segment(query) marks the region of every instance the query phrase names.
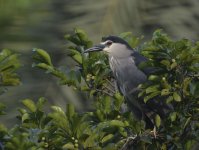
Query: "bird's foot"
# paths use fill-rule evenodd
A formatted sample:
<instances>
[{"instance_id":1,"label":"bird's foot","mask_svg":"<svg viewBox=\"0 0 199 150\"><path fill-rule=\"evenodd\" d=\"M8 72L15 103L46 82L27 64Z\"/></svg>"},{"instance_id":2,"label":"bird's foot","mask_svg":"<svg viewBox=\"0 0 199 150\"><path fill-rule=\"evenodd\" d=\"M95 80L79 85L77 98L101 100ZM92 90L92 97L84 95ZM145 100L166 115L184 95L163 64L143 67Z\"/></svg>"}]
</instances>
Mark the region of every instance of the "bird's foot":
<instances>
[{"instance_id":1,"label":"bird's foot","mask_svg":"<svg viewBox=\"0 0 199 150\"><path fill-rule=\"evenodd\" d=\"M138 135L135 135L131 136L125 139L125 142L121 149L122 150L128 150L131 145L133 144L136 139L137 139Z\"/></svg>"},{"instance_id":2,"label":"bird's foot","mask_svg":"<svg viewBox=\"0 0 199 150\"><path fill-rule=\"evenodd\" d=\"M158 134L156 127L154 126L153 130L150 132L155 139L157 138Z\"/></svg>"}]
</instances>

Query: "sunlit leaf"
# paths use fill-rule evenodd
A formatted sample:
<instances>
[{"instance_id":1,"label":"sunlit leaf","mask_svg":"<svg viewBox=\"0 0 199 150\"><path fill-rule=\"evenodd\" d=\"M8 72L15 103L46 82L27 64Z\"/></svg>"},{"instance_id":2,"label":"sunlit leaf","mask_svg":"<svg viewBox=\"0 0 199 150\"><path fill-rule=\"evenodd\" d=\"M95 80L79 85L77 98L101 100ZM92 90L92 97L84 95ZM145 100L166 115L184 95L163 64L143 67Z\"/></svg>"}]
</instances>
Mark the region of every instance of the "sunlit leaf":
<instances>
[{"instance_id":1,"label":"sunlit leaf","mask_svg":"<svg viewBox=\"0 0 199 150\"><path fill-rule=\"evenodd\" d=\"M75 110L74 105L70 104L67 104L66 106L67 114L69 118L73 117L74 113L75 115Z\"/></svg>"},{"instance_id":2,"label":"sunlit leaf","mask_svg":"<svg viewBox=\"0 0 199 150\"><path fill-rule=\"evenodd\" d=\"M31 112L35 112L37 108L36 107L35 103L31 100L29 99L24 99L23 101L22 99L22 104L28 108Z\"/></svg>"},{"instance_id":3,"label":"sunlit leaf","mask_svg":"<svg viewBox=\"0 0 199 150\"><path fill-rule=\"evenodd\" d=\"M111 120L110 122L110 126L114 126L123 127L126 125L121 121L117 120Z\"/></svg>"},{"instance_id":4,"label":"sunlit leaf","mask_svg":"<svg viewBox=\"0 0 199 150\"><path fill-rule=\"evenodd\" d=\"M77 63L82 64L82 55L76 50L70 49L71 55L70 53L71 56Z\"/></svg>"},{"instance_id":5,"label":"sunlit leaf","mask_svg":"<svg viewBox=\"0 0 199 150\"><path fill-rule=\"evenodd\" d=\"M153 92L148 95L144 97L144 101L145 103L152 98L160 94L160 91L156 91L154 92Z\"/></svg>"},{"instance_id":6,"label":"sunlit leaf","mask_svg":"<svg viewBox=\"0 0 199 150\"><path fill-rule=\"evenodd\" d=\"M148 87L146 90L146 94L155 92L159 91L159 85L155 85Z\"/></svg>"},{"instance_id":7,"label":"sunlit leaf","mask_svg":"<svg viewBox=\"0 0 199 150\"><path fill-rule=\"evenodd\" d=\"M104 143L108 141L114 137L114 135L113 134L109 134L107 135L103 138L101 142Z\"/></svg>"},{"instance_id":8,"label":"sunlit leaf","mask_svg":"<svg viewBox=\"0 0 199 150\"><path fill-rule=\"evenodd\" d=\"M74 144L72 143L66 143L68 144L64 144L62 148L65 150L75 149L74 148Z\"/></svg>"},{"instance_id":9,"label":"sunlit leaf","mask_svg":"<svg viewBox=\"0 0 199 150\"><path fill-rule=\"evenodd\" d=\"M44 50L40 49L33 49L34 53L35 51L36 53L34 57L35 59L39 59L40 60L44 63L49 64L47 65L54 66L52 64L50 55Z\"/></svg>"}]
</instances>

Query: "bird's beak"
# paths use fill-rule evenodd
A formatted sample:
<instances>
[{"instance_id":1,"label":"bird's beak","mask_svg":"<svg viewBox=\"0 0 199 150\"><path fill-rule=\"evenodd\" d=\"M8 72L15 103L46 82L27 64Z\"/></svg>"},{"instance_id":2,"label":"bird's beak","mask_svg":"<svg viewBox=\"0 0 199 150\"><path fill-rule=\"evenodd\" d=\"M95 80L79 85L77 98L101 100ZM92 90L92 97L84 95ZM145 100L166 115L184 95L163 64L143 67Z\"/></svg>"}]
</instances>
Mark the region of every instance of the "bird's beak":
<instances>
[{"instance_id":1,"label":"bird's beak","mask_svg":"<svg viewBox=\"0 0 199 150\"><path fill-rule=\"evenodd\" d=\"M98 51L102 51L105 47L105 45L103 44L98 44L100 45L96 45L90 48L85 50L84 53L93 52Z\"/></svg>"}]
</instances>

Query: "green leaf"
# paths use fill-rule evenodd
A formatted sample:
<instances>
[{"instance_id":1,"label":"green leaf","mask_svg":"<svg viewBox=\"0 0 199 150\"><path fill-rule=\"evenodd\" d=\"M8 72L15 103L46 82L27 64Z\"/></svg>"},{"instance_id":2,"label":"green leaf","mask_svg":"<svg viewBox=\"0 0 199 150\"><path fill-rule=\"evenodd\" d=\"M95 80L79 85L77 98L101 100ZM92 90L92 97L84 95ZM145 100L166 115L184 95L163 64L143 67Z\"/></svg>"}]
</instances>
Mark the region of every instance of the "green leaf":
<instances>
[{"instance_id":1,"label":"green leaf","mask_svg":"<svg viewBox=\"0 0 199 150\"><path fill-rule=\"evenodd\" d=\"M57 106L51 106L51 108L53 111L58 113L62 115L61 116L63 115L64 117L65 115L64 111L59 107Z\"/></svg>"},{"instance_id":2,"label":"green leaf","mask_svg":"<svg viewBox=\"0 0 199 150\"><path fill-rule=\"evenodd\" d=\"M15 86L20 84L20 80L17 74L13 73L2 73L2 79L1 77L3 85L5 86L9 86L10 85Z\"/></svg>"},{"instance_id":3,"label":"green leaf","mask_svg":"<svg viewBox=\"0 0 199 150\"><path fill-rule=\"evenodd\" d=\"M162 150L167 150L167 148L166 144L162 144L161 149Z\"/></svg>"},{"instance_id":4,"label":"green leaf","mask_svg":"<svg viewBox=\"0 0 199 150\"><path fill-rule=\"evenodd\" d=\"M5 86L14 85L18 85L20 84L20 80L18 76L15 72L21 65L18 58L19 55L14 53L11 51L7 49L5 49L0 52L0 65L1 81L1 85ZM2 90L1 92L0 94L2 94Z\"/></svg>"},{"instance_id":5,"label":"green leaf","mask_svg":"<svg viewBox=\"0 0 199 150\"><path fill-rule=\"evenodd\" d=\"M138 95L138 99L139 98L145 95L145 93L146 95L145 90L141 90Z\"/></svg>"},{"instance_id":6,"label":"green leaf","mask_svg":"<svg viewBox=\"0 0 199 150\"><path fill-rule=\"evenodd\" d=\"M5 114L4 110L6 107L4 104L0 103L0 115L4 115Z\"/></svg>"},{"instance_id":7,"label":"green leaf","mask_svg":"<svg viewBox=\"0 0 199 150\"><path fill-rule=\"evenodd\" d=\"M159 76L155 75L150 75L148 79L149 80L154 81L159 79Z\"/></svg>"},{"instance_id":8,"label":"green leaf","mask_svg":"<svg viewBox=\"0 0 199 150\"><path fill-rule=\"evenodd\" d=\"M142 141L145 143L153 144L152 143L152 139L148 136L141 136L140 139Z\"/></svg>"},{"instance_id":9,"label":"green leaf","mask_svg":"<svg viewBox=\"0 0 199 150\"><path fill-rule=\"evenodd\" d=\"M199 82L192 82L190 85L190 93L196 97L197 99L199 96Z\"/></svg>"},{"instance_id":10,"label":"green leaf","mask_svg":"<svg viewBox=\"0 0 199 150\"><path fill-rule=\"evenodd\" d=\"M72 149L73 150L74 148L74 144L70 142L66 144L64 144L62 148L65 150L67 150L70 149L68 150Z\"/></svg>"},{"instance_id":11,"label":"green leaf","mask_svg":"<svg viewBox=\"0 0 199 150\"><path fill-rule=\"evenodd\" d=\"M184 79L183 82L183 94L188 96L189 95L190 95L189 91L190 81L191 83L191 79L192 78L188 77Z\"/></svg>"},{"instance_id":12,"label":"green leaf","mask_svg":"<svg viewBox=\"0 0 199 150\"><path fill-rule=\"evenodd\" d=\"M155 119L155 123L157 127L160 127L161 123L161 119L159 115L157 114L156 113Z\"/></svg>"},{"instance_id":13,"label":"green leaf","mask_svg":"<svg viewBox=\"0 0 199 150\"><path fill-rule=\"evenodd\" d=\"M89 135L87 139L84 141L83 145L85 149L88 148L88 149L96 146L96 141L95 141L98 136L99 138L99 134L95 133L94 133L90 135Z\"/></svg>"},{"instance_id":14,"label":"green leaf","mask_svg":"<svg viewBox=\"0 0 199 150\"><path fill-rule=\"evenodd\" d=\"M163 45L169 42L170 40L166 34L162 33L162 30L158 29L160 30L156 30L153 34L153 37L152 42L153 40L154 44L159 45Z\"/></svg>"},{"instance_id":15,"label":"green leaf","mask_svg":"<svg viewBox=\"0 0 199 150\"><path fill-rule=\"evenodd\" d=\"M181 100L181 99L180 95L176 92L174 92L173 95L174 100L178 102L182 101Z\"/></svg>"},{"instance_id":16,"label":"green leaf","mask_svg":"<svg viewBox=\"0 0 199 150\"><path fill-rule=\"evenodd\" d=\"M96 110L96 114L99 120L102 121L104 120L104 116L102 112L98 109Z\"/></svg>"},{"instance_id":17,"label":"green leaf","mask_svg":"<svg viewBox=\"0 0 199 150\"><path fill-rule=\"evenodd\" d=\"M159 62L167 67L170 67L170 61L168 60L161 60L163 61Z\"/></svg>"},{"instance_id":18,"label":"green leaf","mask_svg":"<svg viewBox=\"0 0 199 150\"><path fill-rule=\"evenodd\" d=\"M14 53L11 51L7 49L3 49L0 54L0 71L2 72L6 72L4 71L8 72L6 73L14 71L20 67L20 63L18 57L19 55Z\"/></svg>"},{"instance_id":19,"label":"green leaf","mask_svg":"<svg viewBox=\"0 0 199 150\"><path fill-rule=\"evenodd\" d=\"M18 110L21 115L25 114L26 112L27 114L27 110L22 108L19 108Z\"/></svg>"},{"instance_id":20,"label":"green leaf","mask_svg":"<svg viewBox=\"0 0 199 150\"><path fill-rule=\"evenodd\" d=\"M167 105L168 104L173 101L173 96L169 96L166 100Z\"/></svg>"},{"instance_id":21,"label":"green leaf","mask_svg":"<svg viewBox=\"0 0 199 150\"><path fill-rule=\"evenodd\" d=\"M183 127L184 130L190 122L191 121L191 117L188 117Z\"/></svg>"},{"instance_id":22,"label":"green leaf","mask_svg":"<svg viewBox=\"0 0 199 150\"><path fill-rule=\"evenodd\" d=\"M161 96L169 95L170 94L170 90L168 89L162 89L161 94Z\"/></svg>"},{"instance_id":23,"label":"green leaf","mask_svg":"<svg viewBox=\"0 0 199 150\"><path fill-rule=\"evenodd\" d=\"M106 96L103 103L104 107L104 109L103 109L105 113L109 113L111 110L111 101L110 97Z\"/></svg>"},{"instance_id":24,"label":"green leaf","mask_svg":"<svg viewBox=\"0 0 199 150\"><path fill-rule=\"evenodd\" d=\"M170 67L172 69L176 68L177 67L177 63L175 62L173 62Z\"/></svg>"},{"instance_id":25,"label":"green leaf","mask_svg":"<svg viewBox=\"0 0 199 150\"><path fill-rule=\"evenodd\" d=\"M76 50L72 49L70 49L71 55L70 53L71 56L77 63L82 64L82 57L81 53Z\"/></svg>"},{"instance_id":26,"label":"green leaf","mask_svg":"<svg viewBox=\"0 0 199 150\"><path fill-rule=\"evenodd\" d=\"M65 130L69 136L70 135L72 134L72 133L68 118L67 117L65 114L65 113L60 107L56 106L51 106L51 110L52 108L53 112L49 114L49 117L52 118L53 123L57 125L56 126L60 128Z\"/></svg>"},{"instance_id":27,"label":"green leaf","mask_svg":"<svg viewBox=\"0 0 199 150\"><path fill-rule=\"evenodd\" d=\"M146 94L159 91L159 85L155 85L148 87L146 90Z\"/></svg>"},{"instance_id":28,"label":"green leaf","mask_svg":"<svg viewBox=\"0 0 199 150\"><path fill-rule=\"evenodd\" d=\"M129 45L133 48L137 47L140 42L143 38L143 36L139 37L140 38L133 36L132 32L123 32L125 33L121 33L119 36L128 42Z\"/></svg>"},{"instance_id":29,"label":"green leaf","mask_svg":"<svg viewBox=\"0 0 199 150\"><path fill-rule=\"evenodd\" d=\"M195 144L198 142L195 140L188 140L185 145L186 149L185 147L185 150L197 150L198 144ZM195 146L194 147L194 145L195 145Z\"/></svg>"},{"instance_id":30,"label":"green leaf","mask_svg":"<svg viewBox=\"0 0 199 150\"><path fill-rule=\"evenodd\" d=\"M147 101L160 94L160 91L156 91L144 97L144 101L146 104Z\"/></svg>"},{"instance_id":31,"label":"green leaf","mask_svg":"<svg viewBox=\"0 0 199 150\"><path fill-rule=\"evenodd\" d=\"M47 70L47 73L53 73L55 71L54 68L54 67L44 63L39 63L37 64L33 64L33 67L35 67L35 66L41 69Z\"/></svg>"},{"instance_id":32,"label":"green leaf","mask_svg":"<svg viewBox=\"0 0 199 150\"><path fill-rule=\"evenodd\" d=\"M47 101L44 97L43 97L39 98L39 99L36 104L36 106L40 111L42 109L44 105Z\"/></svg>"},{"instance_id":33,"label":"green leaf","mask_svg":"<svg viewBox=\"0 0 199 150\"><path fill-rule=\"evenodd\" d=\"M125 125L122 121L116 120L111 120L109 124L111 126L124 127Z\"/></svg>"},{"instance_id":34,"label":"green leaf","mask_svg":"<svg viewBox=\"0 0 199 150\"><path fill-rule=\"evenodd\" d=\"M126 133L125 128L121 127L119 127L119 132L123 137L127 137L127 131Z\"/></svg>"},{"instance_id":35,"label":"green leaf","mask_svg":"<svg viewBox=\"0 0 199 150\"><path fill-rule=\"evenodd\" d=\"M170 114L170 118L172 122L176 120L177 116L177 112L173 112Z\"/></svg>"},{"instance_id":36,"label":"green leaf","mask_svg":"<svg viewBox=\"0 0 199 150\"><path fill-rule=\"evenodd\" d=\"M67 116L70 118L72 118L75 113L75 110L74 105L70 104L67 104L66 107L67 112Z\"/></svg>"},{"instance_id":37,"label":"green leaf","mask_svg":"<svg viewBox=\"0 0 199 150\"><path fill-rule=\"evenodd\" d=\"M27 113L26 113L22 115L22 122L23 122L30 119L30 115Z\"/></svg>"},{"instance_id":38,"label":"green leaf","mask_svg":"<svg viewBox=\"0 0 199 150\"><path fill-rule=\"evenodd\" d=\"M116 92L114 96L115 97L114 104L116 110L120 110L121 106L122 105L124 101L124 97L118 92Z\"/></svg>"},{"instance_id":39,"label":"green leaf","mask_svg":"<svg viewBox=\"0 0 199 150\"><path fill-rule=\"evenodd\" d=\"M35 104L32 100L28 99L24 99L23 101L22 99L22 104L28 108L31 112L35 112L37 108Z\"/></svg>"},{"instance_id":40,"label":"green leaf","mask_svg":"<svg viewBox=\"0 0 199 150\"><path fill-rule=\"evenodd\" d=\"M51 60L50 56L45 50L39 49L33 49L33 51L35 51L37 55L33 58L39 58L42 62L47 64L48 65L53 66Z\"/></svg>"},{"instance_id":41,"label":"green leaf","mask_svg":"<svg viewBox=\"0 0 199 150\"><path fill-rule=\"evenodd\" d=\"M104 143L112 139L114 136L113 134L109 134L104 137L103 138L101 142Z\"/></svg>"},{"instance_id":42,"label":"green leaf","mask_svg":"<svg viewBox=\"0 0 199 150\"><path fill-rule=\"evenodd\" d=\"M74 34L71 35L67 34L69 35L65 35L65 38L69 41L75 44L79 47L83 46L84 48L88 48L92 46L92 41L89 40L87 35L82 29L76 28L74 30Z\"/></svg>"},{"instance_id":43,"label":"green leaf","mask_svg":"<svg viewBox=\"0 0 199 150\"><path fill-rule=\"evenodd\" d=\"M3 131L5 134L8 130L4 125L0 123L0 135L1 135ZM0 137L1 137L2 136L0 136Z\"/></svg>"}]
</instances>

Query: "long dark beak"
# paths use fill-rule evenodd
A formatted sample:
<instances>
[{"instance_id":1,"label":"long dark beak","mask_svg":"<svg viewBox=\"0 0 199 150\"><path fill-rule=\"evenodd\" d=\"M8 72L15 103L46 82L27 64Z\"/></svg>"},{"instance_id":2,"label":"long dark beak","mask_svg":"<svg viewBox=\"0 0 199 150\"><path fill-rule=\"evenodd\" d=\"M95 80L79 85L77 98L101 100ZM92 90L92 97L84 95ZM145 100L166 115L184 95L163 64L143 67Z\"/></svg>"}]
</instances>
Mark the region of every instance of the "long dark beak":
<instances>
[{"instance_id":1,"label":"long dark beak","mask_svg":"<svg viewBox=\"0 0 199 150\"><path fill-rule=\"evenodd\" d=\"M84 53L93 52L98 51L102 51L105 47L105 45L101 44L97 45L96 45L90 48L85 50Z\"/></svg>"}]
</instances>

